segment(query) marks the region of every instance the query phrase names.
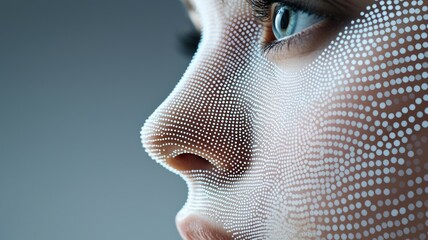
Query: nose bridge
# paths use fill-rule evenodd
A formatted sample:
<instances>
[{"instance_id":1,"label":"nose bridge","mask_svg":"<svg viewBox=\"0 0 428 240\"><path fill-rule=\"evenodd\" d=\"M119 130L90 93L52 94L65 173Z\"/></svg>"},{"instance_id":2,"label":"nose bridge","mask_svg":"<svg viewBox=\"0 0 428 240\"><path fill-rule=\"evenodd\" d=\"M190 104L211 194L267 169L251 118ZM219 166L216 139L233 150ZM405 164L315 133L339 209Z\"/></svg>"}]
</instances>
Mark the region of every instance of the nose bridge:
<instances>
[{"instance_id":1,"label":"nose bridge","mask_svg":"<svg viewBox=\"0 0 428 240\"><path fill-rule=\"evenodd\" d=\"M236 51L225 51L224 44L217 47L210 47L210 50L201 53L192 63L172 93L148 119L142 129L141 133L143 145L150 156L171 170L176 171L165 163L167 159L176 157L181 154L194 154L207 160L217 169L234 174L241 173L250 160L252 139L251 117L246 99L247 92L245 86L245 79L241 76L249 61L247 56L236 54L245 52L236 47Z\"/></svg>"}]
</instances>

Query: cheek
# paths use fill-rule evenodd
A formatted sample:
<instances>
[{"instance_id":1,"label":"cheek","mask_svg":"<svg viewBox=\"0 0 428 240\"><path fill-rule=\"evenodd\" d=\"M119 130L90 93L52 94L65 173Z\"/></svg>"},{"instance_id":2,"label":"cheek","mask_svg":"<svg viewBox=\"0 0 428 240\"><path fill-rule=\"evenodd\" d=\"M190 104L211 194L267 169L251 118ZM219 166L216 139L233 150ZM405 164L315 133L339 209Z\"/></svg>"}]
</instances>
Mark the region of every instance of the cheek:
<instances>
[{"instance_id":1,"label":"cheek","mask_svg":"<svg viewBox=\"0 0 428 240\"><path fill-rule=\"evenodd\" d=\"M302 54L299 54L298 56L283 58L285 57L281 57L281 54L276 54L276 56L267 56L269 61L273 62L279 68L283 71L289 73L296 73L306 68L318 58L323 51L323 49L319 49L321 50L316 50Z\"/></svg>"},{"instance_id":2,"label":"cheek","mask_svg":"<svg viewBox=\"0 0 428 240\"><path fill-rule=\"evenodd\" d=\"M394 234L403 230L402 223L387 224L391 216L413 221L410 225L420 228L427 228L417 224L428 206L426 202L422 203L421 199L427 188L426 175L428 171L427 154L427 88L426 35L422 21L414 21L411 26L396 24L401 18L396 17L387 24L381 24L374 28L366 28L366 24L355 24L343 35L310 66L301 68L296 73L289 73L285 64L269 78L263 75L257 77L269 98L269 108L259 108L260 118L255 118L255 145L261 153L254 157L255 166L262 166L254 175L262 173L266 196L261 196L273 205L264 212L269 216L268 227L280 222L284 225L283 233L292 236L302 236L311 231L311 225L330 232L340 231L350 234L370 235L369 225L379 221ZM301 60L295 66L304 66L306 62ZM345 221L355 222L350 226L345 225ZM418 203L421 209L415 208Z\"/></svg>"}]
</instances>

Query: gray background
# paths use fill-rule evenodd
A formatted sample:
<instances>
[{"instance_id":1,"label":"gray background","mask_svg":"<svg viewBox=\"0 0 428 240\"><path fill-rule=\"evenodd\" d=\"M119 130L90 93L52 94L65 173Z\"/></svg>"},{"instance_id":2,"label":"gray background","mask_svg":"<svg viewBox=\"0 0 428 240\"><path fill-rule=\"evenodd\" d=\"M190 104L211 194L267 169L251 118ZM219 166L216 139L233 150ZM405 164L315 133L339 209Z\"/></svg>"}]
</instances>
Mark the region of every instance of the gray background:
<instances>
[{"instance_id":1,"label":"gray background","mask_svg":"<svg viewBox=\"0 0 428 240\"><path fill-rule=\"evenodd\" d=\"M182 75L190 59L178 51L177 34L191 28L183 8L178 0L158 1L136 0L46 1L10 0L0 2L0 240L28 239L59 240L76 239L80 240L139 239L179 239L174 222L175 214L185 202L187 191L185 184L178 176L166 171L149 158L141 146L139 132L144 121L169 93Z\"/></svg>"}]
</instances>

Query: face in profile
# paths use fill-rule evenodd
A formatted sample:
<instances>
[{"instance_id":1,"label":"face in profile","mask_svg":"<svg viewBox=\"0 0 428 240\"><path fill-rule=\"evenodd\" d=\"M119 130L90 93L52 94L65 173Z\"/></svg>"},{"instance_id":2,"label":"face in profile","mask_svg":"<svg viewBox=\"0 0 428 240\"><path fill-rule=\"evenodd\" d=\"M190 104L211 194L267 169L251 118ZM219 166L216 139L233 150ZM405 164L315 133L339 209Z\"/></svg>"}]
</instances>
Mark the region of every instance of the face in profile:
<instances>
[{"instance_id":1,"label":"face in profile","mask_svg":"<svg viewBox=\"0 0 428 240\"><path fill-rule=\"evenodd\" d=\"M175 219L182 238L188 239L426 239L428 230L428 146L427 141L428 89L427 34L428 10L427 1L323 0L184 0L191 19L201 36L201 40L188 68L173 91L146 122L141 132L143 144L150 156L166 168L182 176L188 185L188 199Z\"/></svg>"}]
</instances>

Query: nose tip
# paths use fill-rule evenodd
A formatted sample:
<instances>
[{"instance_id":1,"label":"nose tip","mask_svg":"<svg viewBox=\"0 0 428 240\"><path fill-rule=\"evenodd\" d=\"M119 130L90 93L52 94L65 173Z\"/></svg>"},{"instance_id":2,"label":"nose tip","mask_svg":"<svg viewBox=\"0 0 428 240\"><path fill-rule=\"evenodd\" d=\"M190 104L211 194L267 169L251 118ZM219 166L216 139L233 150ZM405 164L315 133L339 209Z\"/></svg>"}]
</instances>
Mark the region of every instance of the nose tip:
<instances>
[{"instance_id":1,"label":"nose tip","mask_svg":"<svg viewBox=\"0 0 428 240\"><path fill-rule=\"evenodd\" d=\"M168 124L162 124L159 120L155 121L151 119L160 119L153 116L151 116L144 125L141 130L141 138L143 146L150 156L161 164L173 171L184 172L182 171L201 170L213 170L216 164L202 157L195 154L195 149L190 148L192 145L182 139L186 138L173 132L179 127Z\"/></svg>"},{"instance_id":2,"label":"nose tip","mask_svg":"<svg viewBox=\"0 0 428 240\"><path fill-rule=\"evenodd\" d=\"M180 124L166 124L158 119L154 121L150 117L141 130L141 138L143 146L150 157L168 169L174 172L181 173L196 170L204 170L214 172L218 174L237 175L242 174L249 160L249 153L243 147L237 147L240 143L235 143L229 142L231 147L220 146L209 141L213 136L202 139L197 131L194 135L189 136L186 131L194 132L188 129L177 131L181 129Z\"/></svg>"},{"instance_id":3,"label":"nose tip","mask_svg":"<svg viewBox=\"0 0 428 240\"><path fill-rule=\"evenodd\" d=\"M206 117L202 114L198 114L191 111L184 111L178 106L174 104L175 101L169 99L166 103L161 105L155 112L146 122L141 130L141 137L143 146L148 154L159 163L168 169L176 173L182 173L194 170L204 170L214 172L223 176L227 176L235 178L245 172L249 164L251 156L250 146L251 140L249 123L248 117L242 109L241 114L230 115L228 120L218 118ZM234 110L235 113L240 111Z\"/></svg>"}]
</instances>

